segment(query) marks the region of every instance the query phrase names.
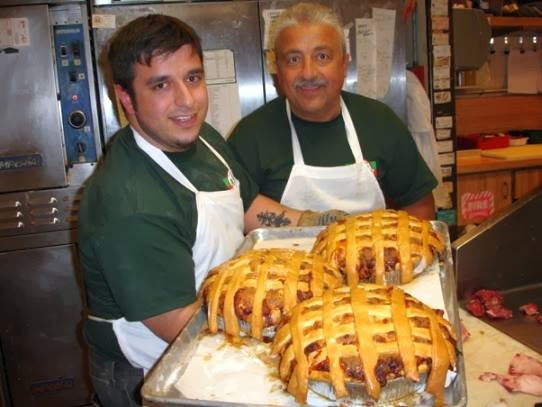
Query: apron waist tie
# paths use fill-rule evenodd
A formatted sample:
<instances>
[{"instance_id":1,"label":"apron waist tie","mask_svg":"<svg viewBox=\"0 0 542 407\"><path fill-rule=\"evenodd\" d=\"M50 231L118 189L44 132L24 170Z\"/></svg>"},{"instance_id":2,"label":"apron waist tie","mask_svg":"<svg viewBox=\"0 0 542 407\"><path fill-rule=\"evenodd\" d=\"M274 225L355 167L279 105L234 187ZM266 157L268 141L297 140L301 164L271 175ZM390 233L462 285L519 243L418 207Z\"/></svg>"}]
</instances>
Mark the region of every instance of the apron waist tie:
<instances>
[{"instance_id":1,"label":"apron waist tie","mask_svg":"<svg viewBox=\"0 0 542 407\"><path fill-rule=\"evenodd\" d=\"M110 323L112 324L114 320L110 319L107 319L99 317L92 315L87 315L87 318L90 320L99 322L103 322Z\"/></svg>"}]
</instances>

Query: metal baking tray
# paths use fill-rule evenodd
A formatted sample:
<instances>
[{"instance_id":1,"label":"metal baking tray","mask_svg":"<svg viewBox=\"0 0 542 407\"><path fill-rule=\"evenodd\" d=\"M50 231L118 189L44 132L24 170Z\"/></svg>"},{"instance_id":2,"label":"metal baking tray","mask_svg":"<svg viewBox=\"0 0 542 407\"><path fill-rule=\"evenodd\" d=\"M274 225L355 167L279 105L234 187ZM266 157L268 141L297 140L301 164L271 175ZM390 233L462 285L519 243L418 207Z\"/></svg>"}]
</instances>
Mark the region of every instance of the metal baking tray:
<instances>
[{"instance_id":1,"label":"metal baking tray","mask_svg":"<svg viewBox=\"0 0 542 407\"><path fill-rule=\"evenodd\" d=\"M172 406L187 405L210 406L262 406L263 404L234 403L211 400L193 399L187 397L179 391L175 385L181 378L191 358L194 354L199 339L207 328L206 316L204 311L200 309L192 318L186 327L170 346L156 365L148 374L142 389L142 394L145 401L153 406ZM445 253L437 259L442 290L446 311L458 339L457 344L457 373L445 391L445 402L447 406L459 407L466 406L467 401L465 367L463 358L455 280L454 276L448 228L445 223L438 221L432 221L433 228L443 236L446 243ZM324 227L285 227L281 228L264 228L255 230L248 234L236 253L240 254L253 248L270 247L268 243L278 246L310 250L310 243ZM239 387L251 385L247 383L239 383ZM413 407L421 404L412 404Z\"/></svg>"}]
</instances>

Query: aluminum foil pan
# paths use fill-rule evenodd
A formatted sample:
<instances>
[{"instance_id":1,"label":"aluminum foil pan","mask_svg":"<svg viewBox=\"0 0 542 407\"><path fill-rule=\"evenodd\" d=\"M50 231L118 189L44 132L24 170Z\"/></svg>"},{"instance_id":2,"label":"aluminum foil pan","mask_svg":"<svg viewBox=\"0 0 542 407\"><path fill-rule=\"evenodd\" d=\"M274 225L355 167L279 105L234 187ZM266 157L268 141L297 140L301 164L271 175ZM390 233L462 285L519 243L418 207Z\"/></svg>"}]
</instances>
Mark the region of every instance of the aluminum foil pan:
<instances>
[{"instance_id":1,"label":"aluminum foil pan","mask_svg":"<svg viewBox=\"0 0 542 407\"><path fill-rule=\"evenodd\" d=\"M250 336L251 329L251 325L247 322L239 319L239 327L241 336ZM263 337L267 339L266 341L272 341L275 335L276 331L276 327L267 327L262 329L262 333ZM220 331L225 331L224 322L223 317L219 315L217 318L217 325Z\"/></svg>"},{"instance_id":2,"label":"aluminum foil pan","mask_svg":"<svg viewBox=\"0 0 542 407\"><path fill-rule=\"evenodd\" d=\"M346 386L349 393L349 397L340 399L340 404L351 405L394 406L400 405L409 406L413 406L425 387L427 375L422 375L419 381L415 382L405 378L399 378L390 380L382 387L379 401L375 403L367 393L365 385L360 383L347 382ZM333 402L337 401L333 387L331 383L321 381L309 380L309 390L320 396L325 398Z\"/></svg>"},{"instance_id":3,"label":"aluminum foil pan","mask_svg":"<svg viewBox=\"0 0 542 407\"><path fill-rule=\"evenodd\" d=\"M280 406L300 406L294 402L264 402L264 395L259 394L255 401L241 401L239 397L235 402L214 399L209 395L195 398L181 392L177 386L194 357L194 351L207 330L206 313L203 309L194 315L182 332L147 376L142 390L142 394L146 402L151 402L153 406L208 406L224 407L241 406L245 407ZM435 405L432 396L417 388L418 384L405 383L406 379L396 379L383 388L381 400L377 403L363 399L363 394L357 397L335 401L330 384L319 385L314 382L308 392L307 405L331 406L425 407ZM257 247L277 247L277 243L282 243L282 247L307 249L322 227L302 228L276 228L258 229L247 235L238 253ZM453 265L447 227L443 222L432 221L434 228L446 237L447 249L438 262L438 268L446 312L456 331L456 336L460 337L459 320ZM458 349L457 371L445 388L445 405L452 407L463 407L467 404L466 381L461 342L457 344ZM244 394L247 386L252 386L249 380L238 385L238 391ZM241 331L249 332L249 324L243 322L240 327ZM264 336L273 336L273 328L266 328ZM222 366L208 370L218 371ZM353 394L357 392L362 389L354 389ZM215 381L222 383L219 377Z\"/></svg>"}]
</instances>

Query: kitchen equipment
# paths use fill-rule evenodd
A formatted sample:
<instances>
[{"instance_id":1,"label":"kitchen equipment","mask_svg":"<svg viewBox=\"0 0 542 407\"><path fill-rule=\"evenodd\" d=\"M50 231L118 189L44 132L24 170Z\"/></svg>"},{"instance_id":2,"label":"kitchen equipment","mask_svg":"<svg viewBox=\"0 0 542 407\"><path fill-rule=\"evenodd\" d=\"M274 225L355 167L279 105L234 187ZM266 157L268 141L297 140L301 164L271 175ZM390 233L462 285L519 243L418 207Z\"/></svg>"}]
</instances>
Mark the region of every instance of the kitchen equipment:
<instances>
[{"instance_id":1,"label":"kitchen equipment","mask_svg":"<svg viewBox=\"0 0 542 407\"><path fill-rule=\"evenodd\" d=\"M0 7L0 73L3 79L0 84L3 100L0 112L0 262L0 308L5 311L0 314L0 397L6 406L74 406L89 403L91 388L80 326L84 316L84 298L82 293L75 242L77 213L80 192L83 182L91 173L102 151L98 123L88 27L87 5L83 0L65 1L4 0Z\"/></svg>"},{"instance_id":2,"label":"kitchen equipment","mask_svg":"<svg viewBox=\"0 0 542 407\"><path fill-rule=\"evenodd\" d=\"M513 311L514 318L506 320L495 320L483 319L484 322L503 332L542 354L542 336L540 332L541 326L534 320L524 317L518 310L519 306L532 301L542 306L542 284L540 278L540 264L542 264L542 254L539 243L542 238L542 190L516 202L508 209L500 215L479 225L453 242L452 247L458 285L458 298L462 306L477 289L488 289L500 291L504 296L504 305ZM513 147L518 149L523 147Z\"/></svg>"},{"instance_id":3,"label":"kitchen equipment","mask_svg":"<svg viewBox=\"0 0 542 407\"><path fill-rule=\"evenodd\" d=\"M453 28L453 43L454 65L456 69L470 70L480 68L489 56L491 31L486 15L483 10L468 8L453 8L452 14Z\"/></svg>"}]
</instances>

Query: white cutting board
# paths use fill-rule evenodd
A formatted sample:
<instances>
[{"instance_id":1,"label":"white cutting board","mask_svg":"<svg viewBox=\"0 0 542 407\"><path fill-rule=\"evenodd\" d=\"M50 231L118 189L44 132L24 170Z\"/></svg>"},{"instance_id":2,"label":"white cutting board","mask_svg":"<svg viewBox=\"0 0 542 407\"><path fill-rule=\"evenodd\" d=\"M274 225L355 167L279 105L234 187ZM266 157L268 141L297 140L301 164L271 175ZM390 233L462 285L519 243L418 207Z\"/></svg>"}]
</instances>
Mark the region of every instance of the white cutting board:
<instances>
[{"instance_id":1,"label":"white cutting board","mask_svg":"<svg viewBox=\"0 0 542 407\"><path fill-rule=\"evenodd\" d=\"M481 156L486 157L508 160L535 159L539 158L542 159L542 144L533 144L529 145L517 146L497 149L481 150Z\"/></svg>"},{"instance_id":2,"label":"white cutting board","mask_svg":"<svg viewBox=\"0 0 542 407\"><path fill-rule=\"evenodd\" d=\"M542 398L521 393L510 393L495 381L489 382L482 382L478 378L483 372L488 371L500 374L507 373L510 361L516 353L521 352L542 361L542 355L529 348L479 319L472 316L460 308L460 317L471 336L463 344L463 349L466 372L468 407L487 407L502 400L510 407L532 407L535 403L542 402Z\"/></svg>"}]
</instances>

